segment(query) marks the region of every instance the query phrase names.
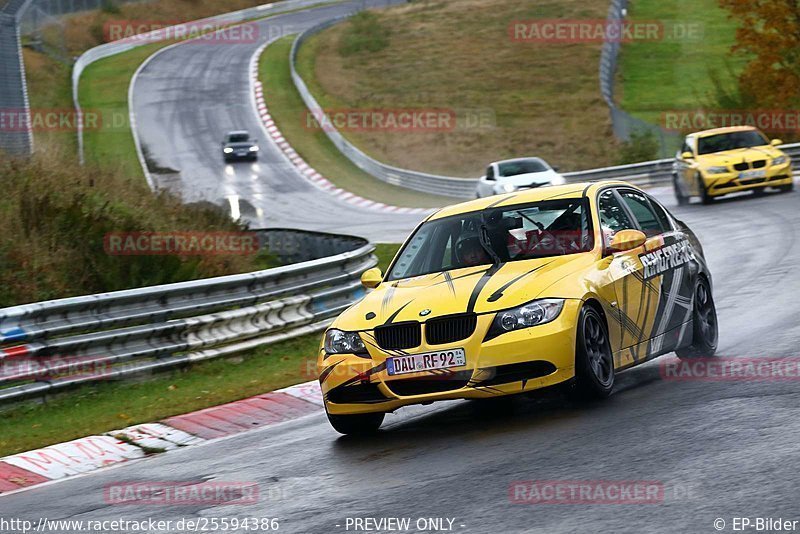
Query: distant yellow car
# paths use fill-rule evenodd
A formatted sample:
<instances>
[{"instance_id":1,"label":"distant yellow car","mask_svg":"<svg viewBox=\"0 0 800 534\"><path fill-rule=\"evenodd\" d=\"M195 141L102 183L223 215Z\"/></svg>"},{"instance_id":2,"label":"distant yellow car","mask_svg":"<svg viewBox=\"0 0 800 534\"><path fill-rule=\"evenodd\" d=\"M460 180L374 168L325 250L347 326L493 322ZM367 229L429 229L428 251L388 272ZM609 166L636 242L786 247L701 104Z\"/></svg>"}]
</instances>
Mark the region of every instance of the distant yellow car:
<instances>
[{"instance_id":1,"label":"distant yellow car","mask_svg":"<svg viewBox=\"0 0 800 534\"><path fill-rule=\"evenodd\" d=\"M570 391L585 397L606 397L614 386L615 372L675 350L681 357L712 356L717 346L717 323L709 272L696 236L649 195L623 181L554 186L479 199L438 210L417 228L396 255L385 277L377 268L364 272L361 283L374 291L342 313L324 333L318 359L319 378L330 423L337 431L347 434L374 431L381 425L385 413L406 405L458 398L492 398L562 384Z\"/></svg>"},{"instance_id":2,"label":"distant yellow car","mask_svg":"<svg viewBox=\"0 0 800 534\"><path fill-rule=\"evenodd\" d=\"M687 204L691 196L699 196L704 204L712 202L715 197L741 191L750 190L759 195L769 186L785 191L793 190L792 163L790 157L778 148L783 142L778 139L770 140L758 129L748 126L740 126L714 129L693 133L686 137L677 155L673 169L673 182L676 199L680 205Z\"/></svg>"}]
</instances>

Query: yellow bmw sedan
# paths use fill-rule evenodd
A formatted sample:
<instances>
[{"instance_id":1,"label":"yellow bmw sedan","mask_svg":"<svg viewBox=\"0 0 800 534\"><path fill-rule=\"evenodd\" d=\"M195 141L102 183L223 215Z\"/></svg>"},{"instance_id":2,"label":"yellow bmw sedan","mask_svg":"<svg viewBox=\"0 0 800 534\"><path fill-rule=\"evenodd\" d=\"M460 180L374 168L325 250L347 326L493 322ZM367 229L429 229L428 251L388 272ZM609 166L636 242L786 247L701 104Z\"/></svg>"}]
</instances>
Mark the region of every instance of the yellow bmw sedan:
<instances>
[{"instance_id":1,"label":"yellow bmw sedan","mask_svg":"<svg viewBox=\"0 0 800 534\"><path fill-rule=\"evenodd\" d=\"M603 398L611 393L617 372L674 350L681 357L708 357L716 351L718 332L711 277L699 242L689 228L644 191L623 182L599 182L556 186L479 199L441 209L421 223L403 245L384 276L377 268L364 272L361 283L372 291L340 315L325 332L318 356L319 379L329 420L335 430L348 435L378 430L386 413L406 405L460 398L489 398L520 393L558 385L583 398Z\"/></svg>"}]
</instances>

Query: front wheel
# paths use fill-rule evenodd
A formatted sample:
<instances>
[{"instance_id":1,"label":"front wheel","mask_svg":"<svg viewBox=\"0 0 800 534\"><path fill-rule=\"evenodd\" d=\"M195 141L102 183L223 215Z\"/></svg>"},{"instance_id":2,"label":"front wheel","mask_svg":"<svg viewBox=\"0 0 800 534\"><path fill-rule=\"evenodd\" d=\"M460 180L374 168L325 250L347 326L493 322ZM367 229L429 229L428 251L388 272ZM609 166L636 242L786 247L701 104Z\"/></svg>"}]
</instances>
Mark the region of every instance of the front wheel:
<instances>
[{"instance_id":1,"label":"front wheel","mask_svg":"<svg viewBox=\"0 0 800 534\"><path fill-rule=\"evenodd\" d=\"M613 356L610 346L607 328L605 321L598 311L590 306L584 306L581 311L578 322L575 369L576 377L573 392L575 396L585 399L598 399L607 397L611 394L615 378Z\"/></svg>"},{"instance_id":2,"label":"front wheel","mask_svg":"<svg viewBox=\"0 0 800 534\"><path fill-rule=\"evenodd\" d=\"M676 198L678 206L683 206L689 204L689 198L683 194L680 186L678 177L675 175L673 175L673 182L674 194Z\"/></svg>"},{"instance_id":3,"label":"front wheel","mask_svg":"<svg viewBox=\"0 0 800 534\"><path fill-rule=\"evenodd\" d=\"M717 350L718 336L718 326L715 306L709 283L705 278L700 277L695 288L693 312L692 317L693 340L690 346L675 351L680 359L700 358L713 356Z\"/></svg>"},{"instance_id":4,"label":"front wheel","mask_svg":"<svg viewBox=\"0 0 800 534\"><path fill-rule=\"evenodd\" d=\"M793 191L794 187L794 182L791 182L791 183L784 185L779 186L779 191L784 192L789 192Z\"/></svg>"},{"instance_id":5,"label":"front wheel","mask_svg":"<svg viewBox=\"0 0 800 534\"><path fill-rule=\"evenodd\" d=\"M700 194L702 204L707 205L711 204L714 199L709 193L707 188L701 175L698 173L696 176L699 194Z\"/></svg>"},{"instance_id":6,"label":"front wheel","mask_svg":"<svg viewBox=\"0 0 800 534\"><path fill-rule=\"evenodd\" d=\"M384 419L385 413L381 412L376 413L337 415L331 414L326 411L327 416L332 427L338 432L345 435L361 435L373 433L377 431L381 425Z\"/></svg>"}]
</instances>

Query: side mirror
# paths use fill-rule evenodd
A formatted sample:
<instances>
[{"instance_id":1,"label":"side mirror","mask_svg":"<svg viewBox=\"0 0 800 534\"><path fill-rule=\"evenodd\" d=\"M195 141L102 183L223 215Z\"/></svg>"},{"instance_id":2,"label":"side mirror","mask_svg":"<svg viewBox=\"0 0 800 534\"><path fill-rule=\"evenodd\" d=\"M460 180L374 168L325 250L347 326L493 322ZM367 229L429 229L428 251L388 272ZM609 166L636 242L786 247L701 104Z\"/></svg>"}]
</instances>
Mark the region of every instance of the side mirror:
<instances>
[{"instance_id":1,"label":"side mirror","mask_svg":"<svg viewBox=\"0 0 800 534\"><path fill-rule=\"evenodd\" d=\"M380 268L375 267L365 271L361 276L361 282L364 287L370 289L377 287L382 281L383 275Z\"/></svg>"},{"instance_id":2,"label":"side mirror","mask_svg":"<svg viewBox=\"0 0 800 534\"><path fill-rule=\"evenodd\" d=\"M778 146L783 144L783 141L780 139L772 139L770 143L773 146Z\"/></svg>"},{"instance_id":3,"label":"side mirror","mask_svg":"<svg viewBox=\"0 0 800 534\"><path fill-rule=\"evenodd\" d=\"M688 152L685 152L681 153L681 159L685 159L684 160L693 158L693 154L692 153L687 151Z\"/></svg>"},{"instance_id":4,"label":"side mirror","mask_svg":"<svg viewBox=\"0 0 800 534\"><path fill-rule=\"evenodd\" d=\"M560 171L560 167L558 166L554 166L550 167L556 172L559 172Z\"/></svg>"},{"instance_id":5,"label":"side mirror","mask_svg":"<svg viewBox=\"0 0 800 534\"><path fill-rule=\"evenodd\" d=\"M611 252L623 252L637 248L641 246L646 242L647 238L645 234L639 230L627 229L619 231L615 234L609 246Z\"/></svg>"}]
</instances>

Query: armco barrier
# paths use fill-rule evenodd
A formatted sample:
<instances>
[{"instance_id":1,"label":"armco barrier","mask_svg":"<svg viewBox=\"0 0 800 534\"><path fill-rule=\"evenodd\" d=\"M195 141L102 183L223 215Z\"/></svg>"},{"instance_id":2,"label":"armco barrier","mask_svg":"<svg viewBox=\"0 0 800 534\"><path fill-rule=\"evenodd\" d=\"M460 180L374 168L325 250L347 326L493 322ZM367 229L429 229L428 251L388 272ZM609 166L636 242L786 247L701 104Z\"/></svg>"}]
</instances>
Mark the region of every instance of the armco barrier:
<instances>
[{"instance_id":1,"label":"armco barrier","mask_svg":"<svg viewBox=\"0 0 800 534\"><path fill-rule=\"evenodd\" d=\"M376 265L373 246L361 238L289 230L259 231L262 242L276 254L292 257L316 257L296 264L250 273L42 302L0 309L0 402L49 393L67 387L93 381L117 379L221 356L323 329L334 317L365 294L358 278L363 271Z\"/></svg>"}]
</instances>

